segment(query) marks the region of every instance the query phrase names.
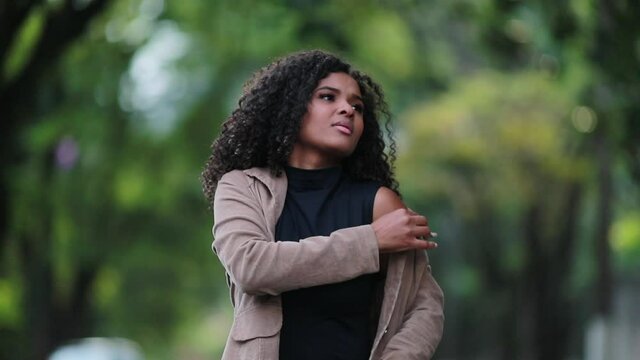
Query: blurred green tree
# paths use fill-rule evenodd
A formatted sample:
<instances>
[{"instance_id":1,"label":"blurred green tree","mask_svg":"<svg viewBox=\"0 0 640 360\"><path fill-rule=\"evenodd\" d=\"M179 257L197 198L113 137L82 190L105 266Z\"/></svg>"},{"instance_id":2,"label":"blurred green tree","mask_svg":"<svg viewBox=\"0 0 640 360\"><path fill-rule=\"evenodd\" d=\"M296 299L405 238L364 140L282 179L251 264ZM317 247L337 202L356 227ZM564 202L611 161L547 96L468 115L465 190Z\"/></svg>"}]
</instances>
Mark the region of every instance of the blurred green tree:
<instances>
[{"instance_id":1,"label":"blurred green tree","mask_svg":"<svg viewBox=\"0 0 640 360\"><path fill-rule=\"evenodd\" d=\"M2 274L14 281L3 281L6 291L13 294L9 312L20 311L10 328L0 323L2 356L8 358L44 358L57 342L65 339L69 335L55 329L56 322L68 323L65 328L73 332L87 319L86 304L87 287L93 275L91 268L79 273L70 286L69 306L60 306L54 300L53 291L54 285L51 256L52 196L47 196L48 182L54 180L54 148L41 149L38 158L30 160L25 138L30 128L42 120L42 115L59 105L61 100L53 81L43 86L50 73L50 65L61 57L73 42L83 34L90 21L103 11L108 1L98 0L84 4L71 1L45 3L41 1L4 1L0 6L0 66L2 73L0 84L0 167L2 174L0 181L0 258L12 259L10 268L3 267ZM25 186L30 193L31 208L27 210L16 191L18 186ZM23 166L27 162L38 169L18 181L19 175L23 175L30 170ZM27 231L18 231L21 224ZM21 212L21 216L9 216ZM77 315L69 316L75 310Z\"/></svg>"},{"instance_id":2,"label":"blurred green tree","mask_svg":"<svg viewBox=\"0 0 640 360\"><path fill-rule=\"evenodd\" d=\"M622 257L623 272L632 269L639 242L634 226L638 205L632 198L620 203L621 193L636 195L640 176L638 102L638 3L628 0L533 1L377 1L237 0L168 2L160 0L0 1L0 242L0 359L42 359L58 344L80 336L125 336L140 342L151 357L163 359L219 355L229 320L229 306L221 268L209 250L211 217L199 191L198 175L220 123L229 113L250 73L275 57L296 50L321 47L343 55L381 81L394 112L414 109L399 118L400 182L407 202L430 215L431 222L441 228L443 247L431 254L437 274L447 291L447 331L438 355L450 358L472 358L479 353L507 359L522 356L552 359L580 353L581 330L592 306L578 298L597 293L600 312L607 312L612 276L609 240ZM599 291L592 290L594 260L599 270ZM587 241L597 244L597 252L585 250ZM619 216L620 209L636 209Z\"/></svg>"},{"instance_id":3,"label":"blurred green tree","mask_svg":"<svg viewBox=\"0 0 640 360\"><path fill-rule=\"evenodd\" d=\"M476 353L491 358L560 358L566 354L570 327L578 315L566 309L576 307L572 281L578 240L577 225L580 215L584 181L593 164L577 150L570 115L573 106L571 96L543 73L532 72L515 74L479 73L451 89L447 94L411 111L405 118L399 168L406 194L415 207L428 213L439 212L438 222L447 238L437 257L437 267L449 275L442 280L452 300L454 318L463 317L466 321L452 322L453 332L458 334L458 354L471 359ZM483 325L471 330L467 326L467 321Z\"/></svg>"}]
</instances>

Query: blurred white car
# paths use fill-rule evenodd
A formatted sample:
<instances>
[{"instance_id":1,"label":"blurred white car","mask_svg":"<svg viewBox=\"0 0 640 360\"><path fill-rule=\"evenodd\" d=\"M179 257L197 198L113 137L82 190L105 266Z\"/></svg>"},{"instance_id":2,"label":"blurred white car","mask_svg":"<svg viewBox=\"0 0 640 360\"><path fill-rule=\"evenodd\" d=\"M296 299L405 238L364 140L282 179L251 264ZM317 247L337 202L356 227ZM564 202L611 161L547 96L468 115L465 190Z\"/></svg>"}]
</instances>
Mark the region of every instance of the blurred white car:
<instances>
[{"instance_id":1,"label":"blurred white car","mask_svg":"<svg viewBox=\"0 0 640 360\"><path fill-rule=\"evenodd\" d=\"M71 343L58 348L49 356L48 360L144 360L141 348L135 342L121 338L87 338L77 340Z\"/></svg>"}]
</instances>

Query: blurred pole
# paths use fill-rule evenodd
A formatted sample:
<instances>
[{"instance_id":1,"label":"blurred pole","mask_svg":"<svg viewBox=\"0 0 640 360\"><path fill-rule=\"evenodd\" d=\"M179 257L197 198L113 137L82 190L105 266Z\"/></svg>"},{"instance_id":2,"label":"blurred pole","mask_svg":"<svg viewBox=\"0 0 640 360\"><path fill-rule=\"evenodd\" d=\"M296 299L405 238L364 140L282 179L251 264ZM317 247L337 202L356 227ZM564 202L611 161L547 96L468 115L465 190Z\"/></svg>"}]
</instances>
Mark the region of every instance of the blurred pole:
<instances>
[{"instance_id":1,"label":"blurred pole","mask_svg":"<svg viewBox=\"0 0 640 360\"><path fill-rule=\"evenodd\" d=\"M604 126L603 126L595 132L596 151L598 170L598 199L595 238L595 254L597 266L596 295L596 306L597 314L602 317L608 318L611 312L612 283L611 254L611 250L609 244L609 229L611 225L612 218L611 209L611 203L613 196L613 186L611 170L611 164L612 160L610 144L605 133Z\"/></svg>"},{"instance_id":2,"label":"blurred pole","mask_svg":"<svg viewBox=\"0 0 640 360\"><path fill-rule=\"evenodd\" d=\"M612 317L612 285L611 252L608 241L608 234L611 221L611 203L613 188L611 170L611 148L604 129L605 124L599 126L594 135L594 143L598 173L597 178L597 192L598 196L594 245L596 264L596 284L595 288L596 314L589 324L585 337L585 360L611 360L613 339L615 331L616 323Z\"/></svg>"},{"instance_id":3,"label":"blurred pole","mask_svg":"<svg viewBox=\"0 0 640 360\"><path fill-rule=\"evenodd\" d=\"M631 39L621 36L633 28L637 19L632 14L625 12L618 1L598 0L596 13L597 19L594 42L591 51L590 56L600 75L595 77L595 82L592 86L591 100L601 115L602 120L593 135L594 149L598 168L597 179L597 202L594 246L597 271L595 294L596 316L606 319L611 316L612 288L611 252L608 235L612 220L611 205L613 194L613 186L611 170L612 152L611 136L615 133L618 118L615 109L617 105L613 99L620 90L620 86L628 80L628 72L632 67L627 55Z\"/></svg>"}]
</instances>

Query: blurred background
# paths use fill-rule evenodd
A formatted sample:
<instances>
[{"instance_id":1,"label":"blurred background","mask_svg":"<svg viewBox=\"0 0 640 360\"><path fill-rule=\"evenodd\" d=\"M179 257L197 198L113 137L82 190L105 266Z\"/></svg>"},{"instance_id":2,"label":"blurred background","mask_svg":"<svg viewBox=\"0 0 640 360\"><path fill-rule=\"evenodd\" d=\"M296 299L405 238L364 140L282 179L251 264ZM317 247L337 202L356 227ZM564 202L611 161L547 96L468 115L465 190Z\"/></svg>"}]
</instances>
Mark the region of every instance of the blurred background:
<instances>
[{"instance_id":1,"label":"blurred background","mask_svg":"<svg viewBox=\"0 0 640 360\"><path fill-rule=\"evenodd\" d=\"M281 55L302 49L321 48L340 54L382 84L395 119L398 152L397 173L407 205L429 217L432 228L440 234L440 248L430 252L433 271L446 294L446 326L436 359L637 359L640 353L640 32L640 2L633 0L358 0L351 1L253 0L0 0L0 358L16 360L65 359L108 359L94 354L67 358L53 350L65 345L117 343L132 354L128 359L219 359L233 315L221 266L210 249L212 216L201 192L199 175L208 156L210 144L239 97L243 82L256 70Z\"/></svg>"}]
</instances>

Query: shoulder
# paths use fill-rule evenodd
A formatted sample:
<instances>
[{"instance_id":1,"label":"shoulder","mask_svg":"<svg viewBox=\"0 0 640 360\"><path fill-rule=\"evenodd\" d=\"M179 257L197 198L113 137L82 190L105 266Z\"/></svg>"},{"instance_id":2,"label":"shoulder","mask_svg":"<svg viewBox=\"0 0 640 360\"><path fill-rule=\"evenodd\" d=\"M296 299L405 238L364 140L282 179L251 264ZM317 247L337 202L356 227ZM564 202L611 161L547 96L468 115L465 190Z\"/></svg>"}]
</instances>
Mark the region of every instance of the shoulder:
<instances>
[{"instance_id":1,"label":"shoulder","mask_svg":"<svg viewBox=\"0 0 640 360\"><path fill-rule=\"evenodd\" d=\"M219 179L217 188L228 186L240 186L248 184L248 177L244 170L233 170L226 173Z\"/></svg>"},{"instance_id":2,"label":"shoulder","mask_svg":"<svg viewBox=\"0 0 640 360\"><path fill-rule=\"evenodd\" d=\"M225 190L240 191L247 193L253 192L257 194L271 193L278 199L286 194L287 180L283 172L280 176L276 176L267 168L254 167L249 169L239 170L233 170L225 174L220 178L216 192Z\"/></svg>"},{"instance_id":3,"label":"shoulder","mask_svg":"<svg viewBox=\"0 0 640 360\"><path fill-rule=\"evenodd\" d=\"M373 214L373 219L375 220L380 217L388 213L400 208L406 208L399 195L389 188L384 186L380 186L375 196Z\"/></svg>"},{"instance_id":4,"label":"shoulder","mask_svg":"<svg viewBox=\"0 0 640 360\"><path fill-rule=\"evenodd\" d=\"M264 182L272 181L275 177L269 169L265 168L257 167L245 169L238 169L232 170L226 173L220 178L219 182L230 183L228 184L235 185L246 184L250 182L251 179L256 179L260 180Z\"/></svg>"}]
</instances>

